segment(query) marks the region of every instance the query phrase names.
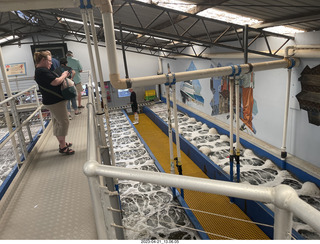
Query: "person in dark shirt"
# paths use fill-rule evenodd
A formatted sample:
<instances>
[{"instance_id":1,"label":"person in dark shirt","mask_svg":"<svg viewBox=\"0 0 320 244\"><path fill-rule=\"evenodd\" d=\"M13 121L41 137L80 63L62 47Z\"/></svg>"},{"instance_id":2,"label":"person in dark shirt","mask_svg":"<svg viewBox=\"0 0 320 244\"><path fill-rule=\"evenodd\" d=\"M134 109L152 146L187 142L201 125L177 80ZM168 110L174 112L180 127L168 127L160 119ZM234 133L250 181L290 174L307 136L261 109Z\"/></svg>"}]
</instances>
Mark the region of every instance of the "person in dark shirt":
<instances>
[{"instance_id":1,"label":"person in dark shirt","mask_svg":"<svg viewBox=\"0 0 320 244\"><path fill-rule=\"evenodd\" d=\"M34 59L36 64L35 75L35 79L39 87L39 89L42 95L43 104L50 112L53 125L53 135L57 137L59 144L59 152L68 155L74 154L76 152L70 148L72 144L70 143L66 143L65 139L68 132L69 125L69 121L68 116L66 105L67 101L62 97L61 89L61 85L65 78L69 76L69 72L65 71L59 76L50 70L52 62L52 57L50 51L43 51L39 52L34 52Z\"/></svg>"},{"instance_id":2,"label":"person in dark shirt","mask_svg":"<svg viewBox=\"0 0 320 244\"><path fill-rule=\"evenodd\" d=\"M138 106L136 98L136 94L131 87L129 90L131 94L130 97L130 101L133 114L134 112L134 117L135 119L133 123L133 124L137 124L139 123Z\"/></svg>"},{"instance_id":3,"label":"person in dark shirt","mask_svg":"<svg viewBox=\"0 0 320 244\"><path fill-rule=\"evenodd\" d=\"M68 62L66 58L62 58L61 60L60 58L60 67L57 68L54 72L58 74L59 75L61 75L64 71L68 71L69 72L69 76L66 78L70 78L72 81L75 74L75 72L71 67L67 66ZM76 115L82 114L81 113L78 108L76 101L76 97L73 98L67 101L67 107L69 119L72 119L71 112L71 108L70 103L72 104L72 108L73 108L75 112L75 116Z\"/></svg>"}]
</instances>

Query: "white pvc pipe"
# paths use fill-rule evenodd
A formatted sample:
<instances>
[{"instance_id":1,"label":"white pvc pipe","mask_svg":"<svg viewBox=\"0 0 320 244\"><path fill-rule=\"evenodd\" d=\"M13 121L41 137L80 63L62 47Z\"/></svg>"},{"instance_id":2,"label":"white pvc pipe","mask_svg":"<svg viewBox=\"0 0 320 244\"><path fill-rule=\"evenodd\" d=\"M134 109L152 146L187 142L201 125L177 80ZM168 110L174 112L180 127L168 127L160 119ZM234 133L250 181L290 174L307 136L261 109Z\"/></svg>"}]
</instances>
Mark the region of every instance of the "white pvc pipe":
<instances>
[{"instance_id":1,"label":"white pvc pipe","mask_svg":"<svg viewBox=\"0 0 320 244\"><path fill-rule=\"evenodd\" d=\"M116 47L115 36L113 18L112 12L112 8L110 0L94 0L94 4L99 7L102 15L103 25L104 29L105 41L107 52L108 59L109 71L110 80L114 88L128 88L127 86L123 86L119 87L115 86L112 81L115 80L119 80L120 78L119 72L118 69L118 64L116 52Z\"/></svg>"},{"instance_id":2,"label":"white pvc pipe","mask_svg":"<svg viewBox=\"0 0 320 244\"><path fill-rule=\"evenodd\" d=\"M274 215L274 240L283 240L281 239L291 240L291 233L293 220L292 219L293 215L292 212L276 207L275 206Z\"/></svg>"},{"instance_id":3,"label":"white pvc pipe","mask_svg":"<svg viewBox=\"0 0 320 244\"><path fill-rule=\"evenodd\" d=\"M235 81L235 87L236 91L235 92L236 96L235 100L236 98L236 155L239 156L240 154L240 138L239 131L240 125L239 127L240 115L240 90L239 77L237 77L237 79Z\"/></svg>"},{"instance_id":4,"label":"white pvc pipe","mask_svg":"<svg viewBox=\"0 0 320 244\"><path fill-rule=\"evenodd\" d=\"M90 35L88 25L88 21L86 11L85 9L81 9L82 18L85 32L90 62L92 74L93 76L93 80L95 84L96 101L97 105L97 110L99 114L102 114L101 102L100 99L99 88L96 75L96 71L94 63L93 55L92 51ZM100 127L100 135L101 141L105 146L106 137L105 135L104 124L101 116L98 116L98 119Z\"/></svg>"},{"instance_id":5,"label":"white pvc pipe","mask_svg":"<svg viewBox=\"0 0 320 244\"><path fill-rule=\"evenodd\" d=\"M97 158L98 158L96 138L94 107L94 102L92 84L92 80L89 75L88 94L88 102L87 107L88 111L87 124L88 124L87 128L87 162L96 162ZM95 219L96 228L99 239L108 239L107 230L106 232L104 218L100 216L104 216L104 212L100 200L100 192L99 188L100 188L99 176L94 177L88 177L89 184Z\"/></svg>"},{"instance_id":6,"label":"white pvc pipe","mask_svg":"<svg viewBox=\"0 0 320 244\"><path fill-rule=\"evenodd\" d=\"M108 107L107 94L104 84L104 82L101 64L99 51L98 48L98 42L96 34L96 32L94 24L95 23L92 9L88 9L89 19L90 19L92 36L93 36L94 46L97 64L98 71L101 91L103 103L104 104L107 129L108 138L110 151L111 159L111 165L115 165L115 161L114 150L112 140L110 125L109 111ZM102 144L105 145L105 139Z\"/></svg>"},{"instance_id":7,"label":"white pvc pipe","mask_svg":"<svg viewBox=\"0 0 320 244\"><path fill-rule=\"evenodd\" d=\"M37 103L37 107L41 107L42 105L40 103L39 98L38 96L36 86L33 91L34 93L35 98ZM43 118L41 109L39 112L39 115L41 123L43 134L45 130L45 128Z\"/></svg>"},{"instance_id":8,"label":"white pvc pipe","mask_svg":"<svg viewBox=\"0 0 320 244\"><path fill-rule=\"evenodd\" d=\"M204 192L239 198L265 202L269 203L273 201L275 190L274 188L235 183L231 182L216 180L180 175L148 171L144 171L117 167L97 164L91 161L86 163L84 166L84 171L87 176L98 175L109 177L117 177L121 179L131 180L150 183L159 185L168 186L196 191ZM285 187L292 188L287 186ZM318 213L319 217L320 213Z\"/></svg>"},{"instance_id":9,"label":"white pvc pipe","mask_svg":"<svg viewBox=\"0 0 320 244\"><path fill-rule=\"evenodd\" d=\"M77 7L80 5L79 0L53 0L55 1L49 0L1 0L1 5L0 12L7 12L19 10L21 11L26 10L49 9L62 8L72 8Z\"/></svg>"},{"instance_id":10,"label":"white pvc pipe","mask_svg":"<svg viewBox=\"0 0 320 244\"><path fill-rule=\"evenodd\" d=\"M18 140L20 147L22 155L26 159L28 155L28 152L26 147L25 138L23 133L22 128L20 121L20 120L16 106L15 101L16 100L10 100L11 110L11 114L14 121L15 127L18 132L17 134L18 138Z\"/></svg>"},{"instance_id":11,"label":"white pvc pipe","mask_svg":"<svg viewBox=\"0 0 320 244\"><path fill-rule=\"evenodd\" d=\"M157 75L163 74L163 67L162 60L159 56L158 59L158 68ZM160 90L162 89L159 89L159 86L156 86L157 97L160 98L162 94L160 94Z\"/></svg>"},{"instance_id":12,"label":"white pvc pipe","mask_svg":"<svg viewBox=\"0 0 320 244\"><path fill-rule=\"evenodd\" d=\"M230 156L233 155L234 155L233 146L233 127L234 129L233 122L234 117L233 106L234 86L234 79L235 78L231 77L229 79L229 85L230 89L229 94L230 99L229 103L230 113L229 111L230 117L230 132L229 136L230 144Z\"/></svg>"},{"instance_id":13,"label":"white pvc pipe","mask_svg":"<svg viewBox=\"0 0 320 244\"><path fill-rule=\"evenodd\" d=\"M285 159L286 155L286 145L287 127L288 117L289 107L290 91L291 81L291 77L292 69L288 69L288 76L286 88L286 93L285 110L284 114L283 131L282 144L281 149L282 153L281 155L282 159Z\"/></svg>"},{"instance_id":14,"label":"white pvc pipe","mask_svg":"<svg viewBox=\"0 0 320 244\"><path fill-rule=\"evenodd\" d=\"M299 198L296 192L292 187L285 185L281 185L274 187L266 187L243 184L195 177L147 171L115 167L111 166L101 165L93 161L87 161L84 166L84 172L88 177L92 177L96 175L101 175L107 177L116 177L122 179L151 183L154 184L203 192L257 201L268 203L272 203L278 208L291 211L296 216L308 224L317 231L320 232L320 211L314 208L310 205ZM292 226L292 222L286 223L282 222L287 225L284 228L291 231L287 234L279 235L279 229L274 229L274 236L280 239L285 239L291 232ZM275 220L279 217L275 215ZM279 213L275 212L276 215Z\"/></svg>"},{"instance_id":15,"label":"white pvc pipe","mask_svg":"<svg viewBox=\"0 0 320 244\"><path fill-rule=\"evenodd\" d=\"M287 52L287 56L285 56L286 51L284 50L279 50L276 54L280 56L289 57L293 56L296 58L320 58L320 51L315 51L315 49L319 49L319 45L309 45L302 49L298 49L294 47L301 47L299 46L290 46L289 50L293 48L292 52L288 51ZM205 53L201 55L201 56L205 58L216 59L239 59L243 58L243 53L241 52L223 52L219 53ZM248 58L263 59L274 59L274 58L270 56L266 56L262 54L250 53L248 53ZM176 59L185 59L189 58L191 59L195 57L187 57L184 55L173 55L172 57ZM272 53L274 53L278 50L272 50ZM262 52L269 53L269 51L268 51L264 51Z\"/></svg>"},{"instance_id":16,"label":"white pvc pipe","mask_svg":"<svg viewBox=\"0 0 320 244\"><path fill-rule=\"evenodd\" d=\"M320 58L320 50L316 51L314 49L310 49L302 50L299 49L294 51L294 57L301 58L318 58L316 59Z\"/></svg>"},{"instance_id":17,"label":"white pvc pipe","mask_svg":"<svg viewBox=\"0 0 320 244\"><path fill-rule=\"evenodd\" d=\"M130 87L137 87L150 86L159 84L163 84L167 82L172 83L173 79L173 74L168 74L169 80L167 79L167 75L160 75L136 78L120 79L120 75L118 69L117 62L115 38L113 21L112 14L112 8L110 0L103 1L101 0L94 0L94 4L100 8L102 14L105 36L106 48L107 48L110 77L110 81L114 88L120 89L124 89ZM227 67L221 67L201 70L182 72L176 73L175 76L176 82L184 81L189 80L206 78L216 76L220 76L231 75L236 71L240 76L239 67L233 67L229 66ZM282 60L258 63L252 64L252 71L256 71L273 69L280 68L286 68L290 66L291 62L286 59ZM242 72L246 73L250 71L250 66L247 64L241 64L240 67ZM298 65L298 61L296 64Z\"/></svg>"},{"instance_id":18,"label":"white pvc pipe","mask_svg":"<svg viewBox=\"0 0 320 244\"><path fill-rule=\"evenodd\" d=\"M320 45L290 45L292 46L287 46L285 49L284 58L287 58L291 56L309 58L315 58L320 57ZM293 52L289 54L289 50L293 50ZM315 52L315 49L319 49L318 52Z\"/></svg>"},{"instance_id":19,"label":"white pvc pipe","mask_svg":"<svg viewBox=\"0 0 320 244\"><path fill-rule=\"evenodd\" d=\"M15 137L13 136L19 132L22 128L22 127L27 125L32 118L33 116L34 118L35 114L39 112L40 110L41 112L41 107L39 107L31 114L30 114L28 118L18 127L11 133L6 138L6 139L2 141L0 145L0 149L4 147L3 146L11 139ZM19 162L20 164L20 161Z\"/></svg>"},{"instance_id":20,"label":"white pvc pipe","mask_svg":"<svg viewBox=\"0 0 320 244\"><path fill-rule=\"evenodd\" d=\"M175 84L172 85L173 101L173 107L174 115L175 129L176 147L177 152L178 164L182 163L181 162L181 154L180 147L179 128L177 114L177 110L176 95L176 91Z\"/></svg>"},{"instance_id":21,"label":"white pvc pipe","mask_svg":"<svg viewBox=\"0 0 320 244\"><path fill-rule=\"evenodd\" d=\"M158 57L158 74L157 72L158 75L163 74L163 68L162 61L160 57Z\"/></svg>"},{"instance_id":22,"label":"white pvc pipe","mask_svg":"<svg viewBox=\"0 0 320 244\"><path fill-rule=\"evenodd\" d=\"M166 101L167 105L168 123L168 129L169 143L170 161L170 170L171 174L175 174L174 165L174 160L173 147L172 130L171 113L170 98L169 89L169 85L167 85L165 86L166 90Z\"/></svg>"},{"instance_id":23,"label":"white pvc pipe","mask_svg":"<svg viewBox=\"0 0 320 244\"><path fill-rule=\"evenodd\" d=\"M231 67L233 66L228 66L224 67L220 67L200 70L181 72L175 73L176 82L197 79L230 75L234 73L239 73L239 67L237 66ZM119 81L113 81L113 85L117 88L126 87L127 82L132 83L132 87L140 87L148 85L149 86L159 84L163 84L167 82L167 75L163 74L164 75L151 76L135 78L126 79L122 79ZM265 62L259 63L252 63L252 71L259 71L280 68L286 68L291 65L290 61L286 60L278 60L276 61ZM251 70L249 64L243 64L239 65L242 73L246 73ZM173 79L173 74L168 74L169 82L172 83ZM296 66L300 63L296 60Z\"/></svg>"}]
</instances>

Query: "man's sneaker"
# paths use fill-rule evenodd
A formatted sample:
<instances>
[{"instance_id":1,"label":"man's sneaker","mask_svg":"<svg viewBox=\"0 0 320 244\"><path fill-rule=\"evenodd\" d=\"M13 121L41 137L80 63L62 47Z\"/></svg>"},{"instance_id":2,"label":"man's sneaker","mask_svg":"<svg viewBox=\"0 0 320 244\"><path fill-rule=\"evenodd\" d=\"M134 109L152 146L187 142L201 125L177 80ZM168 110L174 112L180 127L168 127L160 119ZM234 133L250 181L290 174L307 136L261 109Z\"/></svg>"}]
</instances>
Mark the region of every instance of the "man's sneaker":
<instances>
[{"instance_id":1,"label":"man's sneaker","mask_svg":"<svg viewBox=\"0 0 320 244\"><path fill-rule=\"evenodd\" d=\"M139 123L140 122L134 121L133 124L134 125Z\"/></svg>"}]
</instances>

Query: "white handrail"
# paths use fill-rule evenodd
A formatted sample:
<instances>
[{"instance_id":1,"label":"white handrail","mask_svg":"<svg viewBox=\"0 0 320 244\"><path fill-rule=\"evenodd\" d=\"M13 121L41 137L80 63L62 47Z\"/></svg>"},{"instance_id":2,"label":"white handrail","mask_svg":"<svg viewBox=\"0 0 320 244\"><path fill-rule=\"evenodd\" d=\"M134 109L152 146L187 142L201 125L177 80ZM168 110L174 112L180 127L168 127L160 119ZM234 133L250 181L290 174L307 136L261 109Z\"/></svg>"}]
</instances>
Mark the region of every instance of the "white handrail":
<instances>
[{"instance_id":1,"label":"white handrail","mask_svg":"<svg viewBox=\"0 0 320 244\"><path fill-rule=\"evenodd\" d=\"M137 170L117 167L97 164L99 163L95 161L91 160L84 164L84 171L90 180L91 179L100 176L145 182L166 186L186 189L238 198L264 202L267 203L273 203L276 207L276 209L285 210L292 213L299 218L308 224L317 231L320 232L320 224L319 220L320 216L320 212L299 198L296 192L292 187L285 185L280 185L273 188L271 187L265 187L222 181L179 175L174 175L166 173L162 173ZM277 226L274 230L274 239L290 239L291 237L292 222L279 221L278 214L275 210L275 224L281 222L282 224ZM287 216L281 212L281 217L287 219ZM287 230L289 232L283 232L283 230Z\"/></svg>"},{"instance_id":2,"label":"white handrail","mask_svg":"<svg viewBox=\"0 0 320 244\"><path fill-rule=\"evenodd\" d=\"M274 187L265 187L208 179L172 174L147 171L136 170L106 165L102 165L98 163L97 146L93 103L92 92L92 86L90 81L89 86L88 121L88 136L87 161L84 165L83 170L88 179L92 199L94 208L94 212L99 239L116 239L116 232L107 228L104 218L104 212L101 203L100 190L101 186L99 180L100 176L144 182L184 189L222 195L267 203L271 203L275 205L274 225L274 239L291 239L292 223L292 216L293 214L309 225L320 233L320 212L299 198L296 192L292 187L285 185L281 185Z\"/></svg>"},{"instance_id":3,"label":"white handrail","mask_svg":"<svg viewBox=\"0 0 320 244\"><path fill-rule=\"evenodd\" d=\"M44 127L42 115L41 110L43 105L39 103L37 94L36 85L35 85L31 87L14 95L12 95L4 100L0 102L0 107L4 107L5 113L9 113L9 111L7 107L7 103L11 101L11 111L13 117L17 117L13 119L17 122L19 119L16 113L17 113L17 109L12 107L12 106L16 106L12 100L30 91L33 91L36 96L36 102L38 104L34 107L35 109L20 125L20 120L18 125L16 125L15 130L9 131L9 136L7 136L5 140L3 140L0 144L0 150L10 139L14 141L15 140L14 136L21 131L23 127L27 125L32 118L38 113L39 113L39 115L43 131L44 131ZM20 162L20 158L17 149L17 147L14 147L16 158L18 165ZM27 158L28 153L27 153L26 149L22 150L25 158ZM18 136L19 138L20 143L25 144L24 140ZM25 145L20 145L21 149L25 148ZM6 120L7 123L11 122L10 120ZM7 125L8 127L12 125Z\"/></svg>"},{"instance_id":4,"label":"white handrail","mask_svg":"<svg viewBox=\"0 0 320 244\"><path fill-rule=\"evenodd\" d=\"M35 85L31 87L20 92L16 94L12 95L4 100L0 102L0 107L3 103L4 104L12 100L13 99L25 94L26 93L29 91L36 89L37 86Z\"/></svg>"}]
</instances>

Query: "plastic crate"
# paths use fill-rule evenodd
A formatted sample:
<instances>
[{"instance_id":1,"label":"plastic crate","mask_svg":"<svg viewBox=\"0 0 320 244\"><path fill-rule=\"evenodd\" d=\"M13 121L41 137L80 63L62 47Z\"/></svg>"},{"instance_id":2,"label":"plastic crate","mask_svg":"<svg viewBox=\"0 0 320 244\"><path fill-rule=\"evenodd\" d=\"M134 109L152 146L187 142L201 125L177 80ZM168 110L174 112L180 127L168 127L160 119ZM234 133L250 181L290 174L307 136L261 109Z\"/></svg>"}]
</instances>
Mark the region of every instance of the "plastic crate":
<instances>
[{"instance_id":1,"label":"plastic crate","mask_svg":"<svg viewBox=\"0 0 320 244\"><path fill-rule=\"evenodd\" d=\"M146 101L154 100L156 98L156 94L155 90L147 90L145 91L145 95L144 97Z\"/></svg>"}]
</instances>

